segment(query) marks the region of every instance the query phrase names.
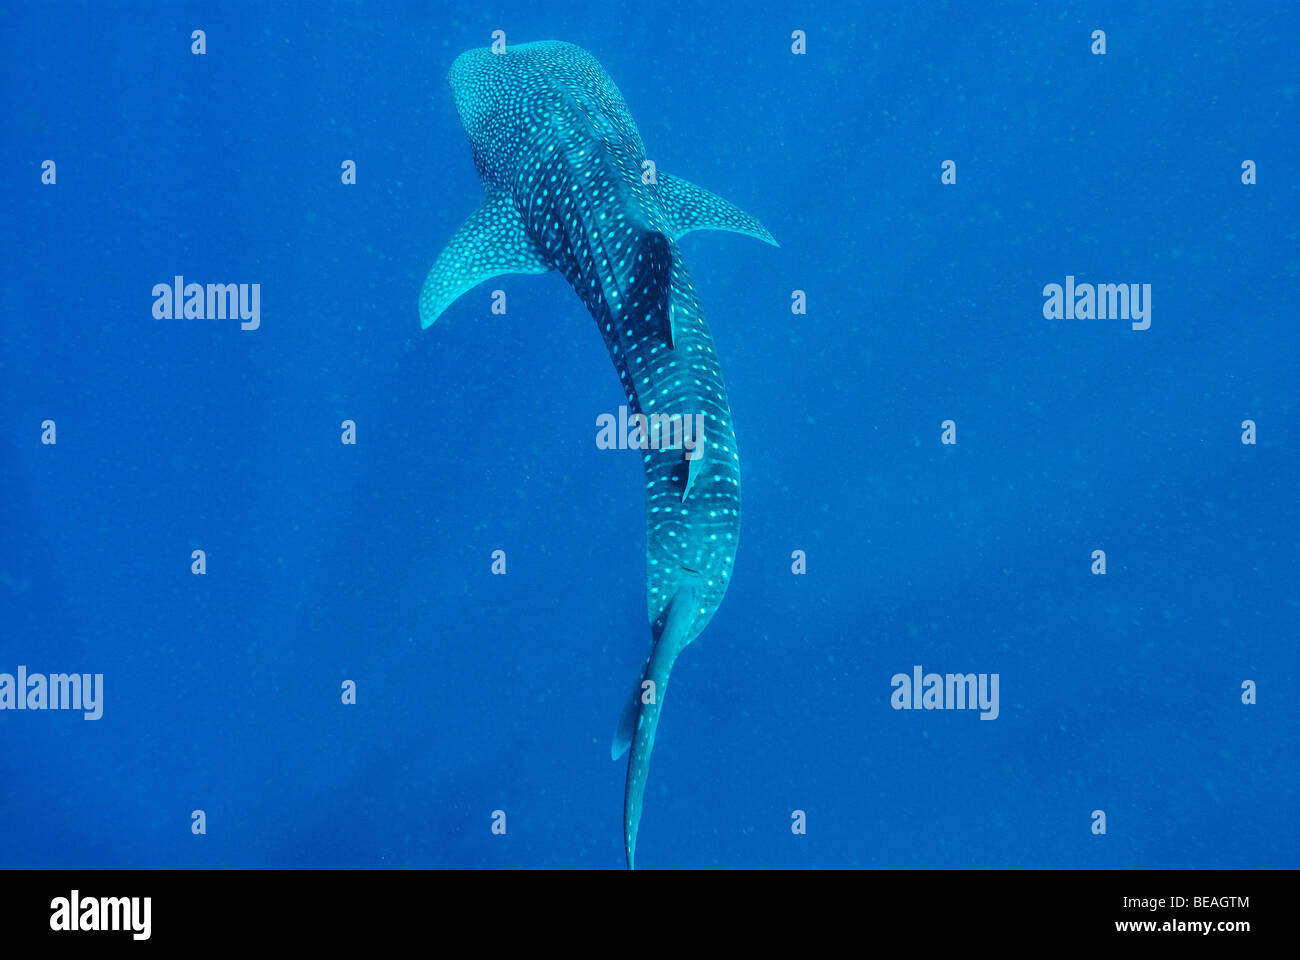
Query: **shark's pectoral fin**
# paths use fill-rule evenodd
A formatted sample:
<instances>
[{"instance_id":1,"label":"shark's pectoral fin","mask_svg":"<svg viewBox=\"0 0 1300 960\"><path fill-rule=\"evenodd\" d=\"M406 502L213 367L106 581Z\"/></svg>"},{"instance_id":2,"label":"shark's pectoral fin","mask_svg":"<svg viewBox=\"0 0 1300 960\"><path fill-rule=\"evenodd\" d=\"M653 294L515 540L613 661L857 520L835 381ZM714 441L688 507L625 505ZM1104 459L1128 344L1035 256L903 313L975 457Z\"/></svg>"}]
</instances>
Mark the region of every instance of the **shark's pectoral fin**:
<instances>
[{"instance_id":1,"label":"shark's pectoral fin","mask_svg":"<svg viewBox=\"0 0 1300 960\"><path fill-rule=\"evenodd\" d=\"M754 237L775 246L780 245L759 221L731 203L688 181L667 174L657 173L658 196L667 211L674 230L674 240L694 230L721 230L739 233Z\"/></svg>"},{"instance_id":2,"label":"shark's pectoral fin","mask_svg":"<svg viewBox=\"0 0 1300 960\"><path fill-rule=\"evenodd\" d=\"M421 289L419 307L421 327L428 328L452 302L479 283L504 274L538 274L547 272L552 268L529 237L514 203L504 196L489 196L462 225L436 260Z\"/></svg>"}]
</instances>

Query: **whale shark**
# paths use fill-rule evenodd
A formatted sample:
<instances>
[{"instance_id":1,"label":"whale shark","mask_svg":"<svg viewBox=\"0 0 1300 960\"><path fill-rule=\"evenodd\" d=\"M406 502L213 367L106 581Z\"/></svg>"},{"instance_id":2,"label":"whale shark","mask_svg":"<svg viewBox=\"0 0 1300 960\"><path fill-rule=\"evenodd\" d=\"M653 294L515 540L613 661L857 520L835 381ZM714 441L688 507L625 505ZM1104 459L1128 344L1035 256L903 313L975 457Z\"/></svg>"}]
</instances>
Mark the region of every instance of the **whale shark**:
<instances>
[{"instance_id":1,"label":"whale shark","mask_svg":"<svg viewBox=\"0 0 1300 960\"><path fill-rule=\"evenodd\" d=\"M575 44L550 41L469 50L453 62L447 80L485 193L481 205L457 230L429 271L418 298L421 327L428 328L458 297L488 279L507 274L562 273L596 322L637 425L645 473L648 654L620 717L610 752L615 761L628 752L623 821L626 867L633 869L650 759L669 676L679 655L705 628L722 602L732 575L740 524L740 458L716 350L677 241L692 230L726 230L778 244L758 221L729 202L685 180L656 171L622 95L595 58ZM693 444L673 444L671 425L681 422L704 424Z\"/></svg>"}]
</instances>

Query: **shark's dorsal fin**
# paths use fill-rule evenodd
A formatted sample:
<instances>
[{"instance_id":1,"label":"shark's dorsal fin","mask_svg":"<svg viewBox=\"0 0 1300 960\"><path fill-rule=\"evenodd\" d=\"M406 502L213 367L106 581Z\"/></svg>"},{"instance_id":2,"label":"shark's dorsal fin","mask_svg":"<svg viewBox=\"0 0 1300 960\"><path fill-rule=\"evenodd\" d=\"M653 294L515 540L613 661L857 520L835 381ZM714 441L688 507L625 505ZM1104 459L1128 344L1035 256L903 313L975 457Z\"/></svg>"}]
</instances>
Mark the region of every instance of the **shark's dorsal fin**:
<instances>
[{"instance_id":1,"label":"shark's dorsal fin","mask_svg":"<svg viewBox=\"0 0 1300 960\"><path fill-rule=\"evenodd\" d=\"M462 225L435 261L421 289L419 307L421 327L428 328L452 302L479 283L504 274L544 274L552 268L528 236L521 218L513 203L504 195L488 196L479 208Z\"/></svg>"},{"instance_id":2,"label":"shark's dorsal fin","mask_svg":"<svg viewBox=\"0 0 1300 960\"><path fill-rule=\"evenodd\" d=\"M659 172L656 177L659 198L667 212L674 231L674 241L689 232L697 230L721 230L745 234L776 246L777 242L760 222L731 203L700 187L683 179Z\"/></svg>"},{"instance_id":3,"label":"shark's dorsal fin","mask_svg":"<svg viewBox=\"0 0 1300 960\"><path fill-rule=\"evenodd\" d=\"M671 305L673 260L672 246L669 238L660 232L651 230L642 235L636 248L635 259L628 259L628 268L622 273L620 286L625 288L618 291L605 290L608 305L621 322L637 327L644 326L655 332L670 350L676 342Z\"/></svg>"}]
</instances>

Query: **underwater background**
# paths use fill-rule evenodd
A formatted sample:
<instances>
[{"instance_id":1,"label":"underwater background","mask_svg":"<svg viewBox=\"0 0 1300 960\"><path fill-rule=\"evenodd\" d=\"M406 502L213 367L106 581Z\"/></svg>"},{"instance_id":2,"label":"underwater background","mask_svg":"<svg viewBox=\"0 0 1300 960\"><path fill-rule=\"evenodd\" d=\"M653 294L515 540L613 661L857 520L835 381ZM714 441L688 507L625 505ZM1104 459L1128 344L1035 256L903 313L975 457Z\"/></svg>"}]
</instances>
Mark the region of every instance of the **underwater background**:
<instances>
[{"instance_id":1,"label":"underwater background","mask_svg":"<svg viewBox=\"0 0 1300 960\"><path fill-rule=\"evenodd\" d=\"M640 453L596 448L596 418L626 402L592 319L560 276L511 276L472 290L423 332L415 308L425 273L482 193L444 78L455 55L475 45L563 38L595 55L622 91L657 167L711 189L764 221L780 249L729 233L694 233L680 242L725 374L741 455L743 522L733 584L712 624L679 659L659 730L637 850L641 868L1297 867L1298 853L1297 306L1300 114L1295 4L1155 4L57 3L5 3L0 58L5 93L0 398L0 671L103 673L103 714L0 710L0 867L621 867L625 761L611 762L608 743L648 646ZM892 709L892 677L914 669L999 675L1000 712ZM1151 284L1149 330L1111 319L1045 319L1044 286L1076 282ZM261 284L260 321L154 318L153 285L185 282ZM493 287L508 292L507 314L491 313Z\"/></svg>"}]
</instances>

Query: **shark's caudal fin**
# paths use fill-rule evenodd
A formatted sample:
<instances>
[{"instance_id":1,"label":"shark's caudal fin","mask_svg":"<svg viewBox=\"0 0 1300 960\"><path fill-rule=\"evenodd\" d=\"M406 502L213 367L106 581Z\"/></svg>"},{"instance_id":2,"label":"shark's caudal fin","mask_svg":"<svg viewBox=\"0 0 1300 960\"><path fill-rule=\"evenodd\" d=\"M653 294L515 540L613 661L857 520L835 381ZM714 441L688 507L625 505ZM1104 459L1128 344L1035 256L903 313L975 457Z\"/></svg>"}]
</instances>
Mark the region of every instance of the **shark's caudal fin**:
<instances>
[{"instance_id":1,"label":"shark's caudal fin","mask_svg":"<svg viewBox=\"0 0 1300 960\"><path fill-rule=\"evenodd\" d=\"M677 656L692 638L690 632L698 611L697 578L691 577L682 581L661 618L661 625L640 681L624 710L611 752L616 760L630 745L625 794L624 826L627 867L634 870L635 849L650 761L661 709L669 677ZM645 688L646 681L652 683L653 687Z\"/></svg>"},{"instance_id":2,"label":"shark's caudal fin","mask_svg":"<svg viewBox=\"0 0 1300 960\"><path fill-rule=\"evenodd\" d=\"M639 680L632 690L622 710L611 747L611 758L618 761L628 750L635 734L640 707L644 681Z\"/></svg>"},{"instance_id":3,"label":"shark's caudal fin","mask_svg":"<svg viewBox=\"0 0 1300 960\"><path fill-rule=\"evenodd\" d=\"M419 308L422 329L429 327L445 309L461 295L480 283L503 274L541 274L553 269L527 235L523 222L513 203L501 195L487 197L479 208L462 225L436 260L421 289Z\"/></svg>"},{"instance_id":4,"label":"shark's caudal fin","mask_svg":"<svg viewBox=\"0 0 1300 960\"><path fill-rule=\"evenodd\" d=\"M721 230L745 234L776 246L780 245L759 221L729 202L702 188L683 179L659 172L656 177L659 200L667 211L674 230L674 240L694 230Z\"/></svg>"}]
</instances>

